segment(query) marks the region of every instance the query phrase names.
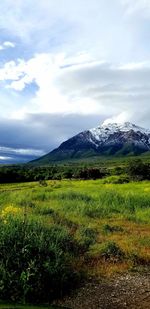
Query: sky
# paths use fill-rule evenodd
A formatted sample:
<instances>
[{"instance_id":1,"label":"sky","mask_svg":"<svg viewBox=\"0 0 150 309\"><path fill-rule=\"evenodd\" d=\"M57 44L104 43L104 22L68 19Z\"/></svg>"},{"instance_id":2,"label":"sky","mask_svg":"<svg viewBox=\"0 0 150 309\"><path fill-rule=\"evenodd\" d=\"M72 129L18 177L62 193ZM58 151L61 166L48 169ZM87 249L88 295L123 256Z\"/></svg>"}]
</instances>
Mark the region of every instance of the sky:
<instances>
[{"instance_id":1,"label":"sky","mask_svg":"<svg viewBox=\"0 0 150 309\"><path fill-rule=\"evenodd\" d=\"M24 162L47 153L58 146L63 141L82 131L99 125L105 122L120 122L129 121L146 128L150 128L150 36L149 32L150 26L150 0L144 0L41 0L2 0L0 4L0 163Z\"/></svg>"}]
</instances>

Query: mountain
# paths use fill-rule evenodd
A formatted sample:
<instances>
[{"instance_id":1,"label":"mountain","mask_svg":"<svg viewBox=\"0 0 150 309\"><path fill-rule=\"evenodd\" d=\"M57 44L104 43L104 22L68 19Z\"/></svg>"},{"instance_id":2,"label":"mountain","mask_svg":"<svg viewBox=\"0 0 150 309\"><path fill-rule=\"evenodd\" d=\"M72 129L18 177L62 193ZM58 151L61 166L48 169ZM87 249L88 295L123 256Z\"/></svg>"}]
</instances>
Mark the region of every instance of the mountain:
<instances>
[{"instance_id":1,"label":"mountain","mask_svg":"<svg viewBox=\"0 0 150 309\"><path fill-rule=\"evenodd\" d=\"M135 125L129 122L124 122L126 123L120 124L114 123L104 124L95 128L90 129L82 132L76 135L64 142L56 149L55 149L46 155L32 162L40 164L45 164L57 161L74 159L79 158L85 158L95 156L109 156L134 155L138 155L148 151L150 151L150 130L145 129Z\"/></svg>"}]
</instances>

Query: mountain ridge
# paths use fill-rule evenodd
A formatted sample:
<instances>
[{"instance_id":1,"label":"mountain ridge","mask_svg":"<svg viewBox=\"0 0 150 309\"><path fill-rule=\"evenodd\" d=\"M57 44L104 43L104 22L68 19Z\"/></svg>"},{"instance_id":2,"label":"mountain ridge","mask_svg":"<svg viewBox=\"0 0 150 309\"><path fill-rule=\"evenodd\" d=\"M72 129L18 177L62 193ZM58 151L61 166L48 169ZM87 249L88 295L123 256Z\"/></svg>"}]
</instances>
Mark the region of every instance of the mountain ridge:
<instances>
[{"instance_id":1,"label":"mountain ridge","mask_svg":"<svg viewBox=\"0 0 150 309\"><path fill-rule=\"evenodd\" d=\"M60 161L65 160L85 158L95 156L104 156L139 155L145 152L150 151L150 130L143 128L129 122L119 123L111 123L99 125L98 127L83 131L65 141L57 148L40 158L31 162L35 162L42 163L42 162L48 163Z\"/></svg>"}]
</instances>

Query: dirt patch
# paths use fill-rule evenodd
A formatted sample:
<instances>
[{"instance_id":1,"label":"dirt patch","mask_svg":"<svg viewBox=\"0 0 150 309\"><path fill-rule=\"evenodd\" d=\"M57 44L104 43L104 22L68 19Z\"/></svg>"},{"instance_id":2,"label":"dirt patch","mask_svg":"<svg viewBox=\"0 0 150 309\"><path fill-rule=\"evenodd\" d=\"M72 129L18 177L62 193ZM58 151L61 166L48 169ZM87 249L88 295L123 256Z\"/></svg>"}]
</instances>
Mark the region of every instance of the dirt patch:
<instances>
[{"instance_id":1,"label":"dirt patch","mask_svg":"<svg viewBox=\"0 0 150 309\"><path fill-rule=\"evenodd\" d=\"M122 309L126 308L133 309L150 309L150 270L149 272L139 273L130 273L114 277L110 279L103 279L99 280L91 279L82 286L75 291L70 296L65 298L61 301L57 302L57 304L62 305L69 308L76 309Z\"/></svg>"}]
</instances>

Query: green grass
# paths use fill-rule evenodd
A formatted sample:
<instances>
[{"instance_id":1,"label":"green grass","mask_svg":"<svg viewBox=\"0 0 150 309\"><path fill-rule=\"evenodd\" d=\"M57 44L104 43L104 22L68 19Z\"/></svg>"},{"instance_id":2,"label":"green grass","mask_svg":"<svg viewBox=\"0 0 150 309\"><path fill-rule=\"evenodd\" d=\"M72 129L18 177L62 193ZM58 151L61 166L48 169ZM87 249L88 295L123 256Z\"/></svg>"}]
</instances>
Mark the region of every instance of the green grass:
<instances>
[{"instance_id":1,"label":"green grass","mask_svg":"<svg viewBox=\"0 0 150 309\"><path fill-rule=\"evenodd\" d=\"M39 222L42 227L48 230L56 226L58 231L63 231L53 237L56 247L56 253L58 248L63 253L63 262L69 261L72 271L79 275L81 272L88 276L110 275L113 273L126 271L142 265L150 265L150 182L133 182L121 184L108 182L103 180L77 181L78 180L47 181L47 187L41 187L38 183L14 184L0 185L0 213L1 221L8 233L12 231L9 229L10 221L17 220L21 222ZM36 243L36 249L41 246L38 237L43 240L42 236L33 235L34 240ZM61 243L62 239L66 239L67 247L61 247ZM71 243L67 240L71 238ZM31 239L32 233L29 232ZM38 234L36 229L35 234Z\"/></svg>"}]
</instances>

